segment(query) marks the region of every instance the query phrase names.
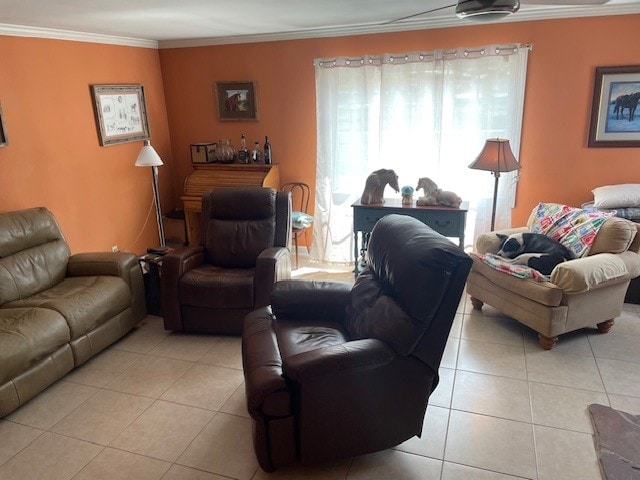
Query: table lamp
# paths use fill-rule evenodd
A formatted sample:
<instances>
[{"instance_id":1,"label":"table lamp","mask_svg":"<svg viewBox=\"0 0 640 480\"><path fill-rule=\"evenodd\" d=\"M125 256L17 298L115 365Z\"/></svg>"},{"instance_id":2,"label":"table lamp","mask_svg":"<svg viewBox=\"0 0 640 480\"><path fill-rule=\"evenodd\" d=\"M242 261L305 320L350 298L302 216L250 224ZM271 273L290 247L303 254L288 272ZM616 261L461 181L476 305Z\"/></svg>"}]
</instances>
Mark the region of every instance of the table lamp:
<instances>
[{"instance_id":1,"label":"table lamp","mask_svg":"<svg viewBox=\"0 0 640 480\"><path fill-rule=\"evenodd\" d=\"M159 155L151 145L149 140L144 140L144 143L142 147L135 163L135 166L151 166L153 191L156 213L156 217L160 242L160 247L166 247L161 208L158 190L158 172L157 167L163 165L163 163Z\"/></svg>"},{"instance_id":2,"label":"table lamp","mask_svg":"<svg viewBox=\"0 0 640 480\"><path fill-rule=\"evenodd\" d=\"M495 139L487 139L483 148L479 155L468 168L489 171L495 176L492 210L491 231L495 229L495 219L497 200L498 183L501 172L508 172L520 169L520 165L515 158L511 149L508 139L493 138Z\"/></svg>"}]
</instances>

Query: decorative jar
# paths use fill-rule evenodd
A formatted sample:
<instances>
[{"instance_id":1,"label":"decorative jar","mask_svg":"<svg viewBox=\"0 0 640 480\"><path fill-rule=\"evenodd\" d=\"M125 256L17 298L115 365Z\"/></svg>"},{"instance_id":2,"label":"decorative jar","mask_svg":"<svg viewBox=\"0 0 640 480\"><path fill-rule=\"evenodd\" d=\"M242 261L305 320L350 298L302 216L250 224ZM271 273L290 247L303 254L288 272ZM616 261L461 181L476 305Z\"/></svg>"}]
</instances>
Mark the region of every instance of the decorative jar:
<instances>
[{"instance_id":1,"label":"decorative jar","mask_svg":"<svg viewBox=\"0 0 640 480\"><path fill-rule=\"evenodd\" d=\"M235 149L230 145L230 141L227 139L223 139L218 142L215 154L216 161L219 163L233 163L236 155Z\"/></svg>"}]
</instances>

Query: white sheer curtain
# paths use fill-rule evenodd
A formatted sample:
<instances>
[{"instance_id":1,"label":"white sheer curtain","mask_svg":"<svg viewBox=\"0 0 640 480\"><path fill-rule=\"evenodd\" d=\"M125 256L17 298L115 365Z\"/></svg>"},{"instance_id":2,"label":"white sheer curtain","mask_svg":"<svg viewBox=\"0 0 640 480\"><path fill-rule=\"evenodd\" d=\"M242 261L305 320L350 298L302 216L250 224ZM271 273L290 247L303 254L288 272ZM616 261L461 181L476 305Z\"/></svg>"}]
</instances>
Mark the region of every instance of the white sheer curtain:
<instances>
[{"instance_id":1,"label":"white sheer curtain","mask_svg":"<svg viewBox=\"0 0 640 480\"><path fill-rule=\"evenodd\" d=\"M528 47L517 45L490 45L485 47L352 58L318 59L314 62L316 73L317 144L317 184L312 258L326 262L353 262L352 203L360 198L367 175L380 168L391 168L398 174L400 186L409 185L415 188L419 177L430 177L441 189L454 191L471 204L467 219L466 243L471 245L477 232L489 230L494 177L488 172L471 170L467 167L479 153L487 138L508 138L515 156L519 158L519 150ZM510 211L515 198L516 174L501 174L496 229L510 226ZM387 187L385 197L400 196Z\"/></svg>"}]
</instances>

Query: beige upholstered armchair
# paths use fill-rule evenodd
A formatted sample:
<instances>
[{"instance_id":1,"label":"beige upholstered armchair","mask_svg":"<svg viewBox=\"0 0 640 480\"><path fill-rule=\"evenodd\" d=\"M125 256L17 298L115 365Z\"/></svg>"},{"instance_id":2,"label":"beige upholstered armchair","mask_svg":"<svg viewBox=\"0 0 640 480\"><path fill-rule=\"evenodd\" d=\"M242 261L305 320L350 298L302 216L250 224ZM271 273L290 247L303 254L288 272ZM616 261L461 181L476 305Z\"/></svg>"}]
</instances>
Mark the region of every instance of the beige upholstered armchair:
<instances>
[{"instance_id":1,"label":"beige upholstered armchair","mask_svg":"<svg viewBox=\"0 0 640 480\"><path fill-rule=\"evenodd\" d=\"M587 256L562 263L553 270L547 282L519 278L493 268L480 258L485 254L498 252L500 244L496 233L508 234L530 231L527 227L516 228L483 234L477 239L472 257L474 261L467 283L467 292L470 296L474 309L480 310L485 303L538 332L540 346L549 350L558 342L558 335L586 327L597 327L600 332L605 333L612 327L615 318L621 315L626 291L631 279L640 275L640 235L637 235L638 224L616 217L606 219L598 231Z\"/></svg>"}]
</instances>

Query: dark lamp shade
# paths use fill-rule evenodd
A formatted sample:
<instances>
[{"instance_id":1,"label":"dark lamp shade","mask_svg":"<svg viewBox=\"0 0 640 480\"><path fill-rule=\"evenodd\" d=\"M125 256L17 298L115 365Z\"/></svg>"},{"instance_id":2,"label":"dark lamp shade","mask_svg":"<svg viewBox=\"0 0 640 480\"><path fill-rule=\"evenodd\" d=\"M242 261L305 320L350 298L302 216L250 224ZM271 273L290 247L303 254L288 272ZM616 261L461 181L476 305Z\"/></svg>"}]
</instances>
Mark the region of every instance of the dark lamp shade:
<instances>
[{"instance_id":1,"label":"dark lamp shade","mask_svg":"<svg viewBox=\"0 0 640 480\"><path fill-rule=\"evenodd\" d=\"M515 158L509 144L509 140L496 138L497 139L487 139L483 149L473 163L469 165L469 168L494 172L507 172L520 169L520 165Z\"/></svg>"}]
</instances>

